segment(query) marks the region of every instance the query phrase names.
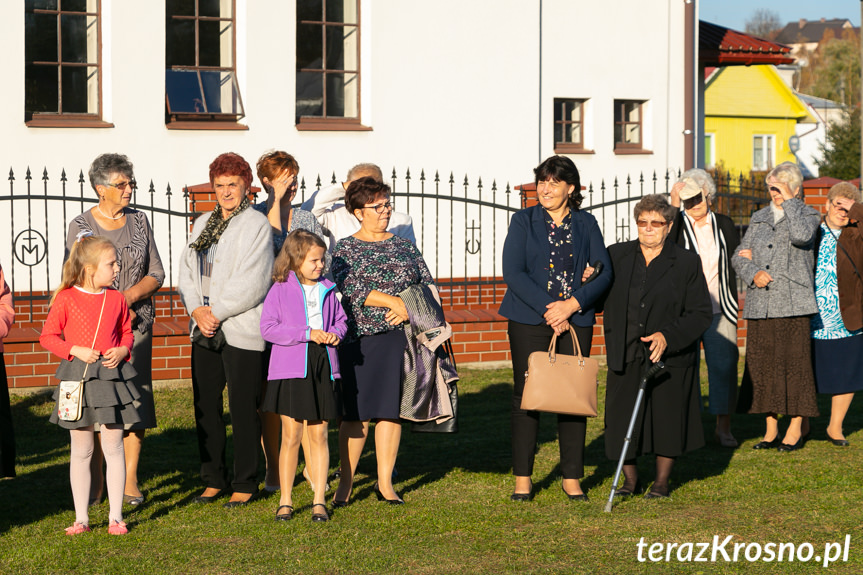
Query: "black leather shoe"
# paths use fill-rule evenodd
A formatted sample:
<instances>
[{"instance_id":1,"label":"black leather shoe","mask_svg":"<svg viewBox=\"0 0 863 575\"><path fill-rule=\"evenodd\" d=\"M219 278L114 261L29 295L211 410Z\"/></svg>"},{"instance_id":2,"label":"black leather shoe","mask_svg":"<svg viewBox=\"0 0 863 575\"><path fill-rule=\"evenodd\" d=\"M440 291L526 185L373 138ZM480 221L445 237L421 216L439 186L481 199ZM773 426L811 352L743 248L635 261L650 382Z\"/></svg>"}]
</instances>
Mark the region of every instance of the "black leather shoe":
<instances>
[{"instance_id":1,"label":"black leather shoe","mask_svg":"<svg viewBox=\"0 0 863 575\"><path fill-rule=\"evenodd\" d=\"M288 521L293 519L293 506L287 505L278 506L275 518L276 521ZM279 513L283 509L288 509L287 513Z\"/></svg>"},{"instance_id":2,"label":"black leather shoe","mask_svg":"<svg viewBox=\"0 0 863 575\"><path fill-rule=\"evenodd\" d=\"M256 500L257 493L252 493L248 499L243 501L229 501L223 504L223 507L227 509L231 509L245 506L251 503Z\"/></svg>"},{"instance_id":3,"label":"black leather shoe","mask_svg":"<svg viewBox=\"0 0 863 575\"><path fill-rule=\"evenodd\" d=\"M531 501L533 497L533 493L513 493L510 497L511 500L517 502L524 502Z\"/></svg>"},{"instance_id":4,"label":"black leather shoe","mask_svg":"<svg viewBox=\"0 0 863 575\"><path fill-rule=\"evenodd\" d=\"M850 446L850 442L846 439L836 439L832 438L829 434L827 436L829 441L835 446L844 447Z\"/></svg>"},{"instance_id":5,"label":"black leather shoe","mask_svg":"<svg viewBox=\"0 0 863 575\"><path fill-rule=\"evenodd\" d=\"M324 522L329 521L330 517L325 505L323 504L313 504L312 508L322 508L324 511L313 513L311 518L312 522Z\"/></svg>"},{"instance_id":6,"label":"black leather shoe","mask_svg":"<svg viewBox=\"0 0 863 575\"><path fill-rule=\"evenodd\" d=\"M669 498L670 489L669 485L659 485L653 484L650 489L644 496L645 499L665 499Z\"/></svg>"},{"instance_id":7,"label":"black leather shoe","mask_svg":"<svg viewBox=\"0 0 863 575\"><path fill-rule=\"evenodd\" d=\"M383 501L391 505L402 505L406 502L397 495L396 499L389 499L384 496L380 490L379 486L376 482L374 486L374 491L379 501Z\"/></svg>"},{"instance_id":8,"label":"black leather shoe","mask_svg":"<svg viewBox=\"0 0 863 575\"><path fill-rule=\"evenodd\" d=\"M575 494L571 494L567 492L561 485L563 491L570 501L578 501L587 502L588 498L585 493Z\"/></svg>"},{"instance_id":9,"label":"black leather shoe","mask_svg":"<svg viewBox=\"0 0 863 575\"><path fill-rule=\"evenodd\" d=\"M639 494L643 493L643 488L639 478L635 484L634 488L631 490L624 486L616 490L615 489L614 497L628 497Z\"/></svg>"},{"instance_id":10,"label":"black leather shoe","mask_svg":"<svg viewBox=\"0 0 863 575\"><path fill-rule=\"evenodd\" d=\"M780 443L776 450L782 452L790 452L798 450L802 448L805 442L805 437L801 436L795 444L790 444Z\"/></svg>"},{"instance_id":11,"label":"black leather shoe","mask_svg":"<svg viewBox=\"0 0 863 575\"><path fill-rule=\"evenodd\" d=\"M347 500L342 501L338 500L334 497L332 501L333 508L343 508L348 506L350 502L351 501Z\"/></svg>"},{"instance_id":12,"label":"black leather shoe","mask_svg":"<svg viewBox=\"0 0 863 575\"><path fill-rule=\"evenodd\" d=\"M762 441L754 445L752 449L760 450L767 449L771 449L779 447L780 443L780 438L779 440L778 436L771 441Z\"/></svg>"},{"instance_id":13,"label":"black leather shoe","mask_svg":"<svg viewBox=\"0 0 863 575\"><path fill-rule=\"evenodd\" d=\"M203 503L207 504L212 503L228 494L230 490L226 489L221 489L223 490L218 491L215 495L209 496L200 495L194 498L194 502L199 503Z\"/></svg>"}]
</instances>

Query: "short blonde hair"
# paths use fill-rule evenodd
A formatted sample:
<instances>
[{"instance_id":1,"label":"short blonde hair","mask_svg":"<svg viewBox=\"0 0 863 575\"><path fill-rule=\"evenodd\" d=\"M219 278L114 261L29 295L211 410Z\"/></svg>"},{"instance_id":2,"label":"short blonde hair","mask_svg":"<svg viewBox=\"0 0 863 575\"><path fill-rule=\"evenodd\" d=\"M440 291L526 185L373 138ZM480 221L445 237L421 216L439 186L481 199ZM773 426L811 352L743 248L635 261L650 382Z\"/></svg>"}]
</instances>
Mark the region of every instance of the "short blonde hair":
<instances>
[{"instance_id":1,"label":"short blonde hair","mask_svg":"<svg viewBox=\"0 0 863 575\"><path fill-rule=\"evenodd\" d=\"M770 171L765 179L765 181L771 178L788 185L791 191L797 198L802 199L802 185L803 177L802 173L797 165L791 162L784 162L777 166Z\"/></svg>"},{"instance_id":2,"label":"short blonde hair","mask_svg":"<svg viewBox=\"0 0 863 575\"><path fill-rule=\"evenodd\" d=\"M851 200L855 202L861 202L861 194L857 187L849 182L844 181L836 184L830 188L827 197L827 202L832 202L837 197L843 197Z\"/></svg>"}]
</instances>

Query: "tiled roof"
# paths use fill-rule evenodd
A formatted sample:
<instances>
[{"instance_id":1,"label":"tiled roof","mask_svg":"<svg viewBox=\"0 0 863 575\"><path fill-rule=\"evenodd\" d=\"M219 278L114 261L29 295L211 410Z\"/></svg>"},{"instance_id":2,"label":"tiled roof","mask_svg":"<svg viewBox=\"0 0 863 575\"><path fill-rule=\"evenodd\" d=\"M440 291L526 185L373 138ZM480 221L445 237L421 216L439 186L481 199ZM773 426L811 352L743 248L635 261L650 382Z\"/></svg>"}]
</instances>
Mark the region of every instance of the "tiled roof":
<instances>
[{"instance_id":1,"label":"tiled roof","mask_svg":"<svg viewBox=\"0 0 863 575\"><path fill-rule=\"evenodd\" d=\"M766 40L704 21L700 21L699 36L699 50L701 62L706 66L777 64L791 63L795 60L788 55L791 48L782 44Z\"/></svg>"},{"instance_id":2,"label":"tiled roof","mask_svg":"<svg viewBox=\"0 0 863 575\"><path fill-rule=\"evenodd\" d=\"M792 22L786 25L779 33L776 38L776 42L781 42L787 44L792 44L804 42L820 42L827 29L833 30L835 38L836 37L841 39L845 24L849 22L847 19L833 19L821 21L804 21L802 26L797 22Z\"/></svg>"}]
</instances>

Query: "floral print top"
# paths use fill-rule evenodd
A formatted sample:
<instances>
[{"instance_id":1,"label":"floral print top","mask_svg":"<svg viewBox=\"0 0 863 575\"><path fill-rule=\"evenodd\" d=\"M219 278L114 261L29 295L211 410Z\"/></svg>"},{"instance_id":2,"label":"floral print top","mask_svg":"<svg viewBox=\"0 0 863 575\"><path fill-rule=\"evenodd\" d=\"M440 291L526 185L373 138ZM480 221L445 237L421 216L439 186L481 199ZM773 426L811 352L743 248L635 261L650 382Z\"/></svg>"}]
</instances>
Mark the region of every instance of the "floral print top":
<instances>
[{"instance_id":1,"label":"floral print top","mask_svg":"<svg viewBox=\"0 0 863 575\"><path fill-rule=\"evenodd\" d=\"M832 230L822 223L822 237L817 256L815 276L815 291L818 311L810 320L813 339L828 340L844 338L862 334L863 330L849 332L846 328L842 318L839 299L836 261L838 238L842 230Z\"/></svg>"},{"instance_id":2,"label":"floral print top","mask_svg":"<svg viewBox=\"0 0 863 575\"><path fill-rule=\"evenodd\" d=\"M363 305L372 289L391 295L397 295L409 287L418 284L433 285L433 279L419 250L409 241L396 236L377 242L368 242L349 236L338 241L333 253L332 266L333 277L342 295L342 301L347 317L347 333L343 341L350 342L362 336L382 333L398 328L387 323L385 319L387 308Z\"/></svg>"},{"instance_id":3,"label":"floral print top","mask_svg":"<svg viewBox=\"0 0 863 575\"><path fill-rule=\"evenodd\" d=\"M573 244L571 226L571 211L566 215L558 226L547 212L544 213L550 248L549 275L547 290L549 295L557 300L566 300L571 298L574 272Z\"/></svg>"}]
</instances>

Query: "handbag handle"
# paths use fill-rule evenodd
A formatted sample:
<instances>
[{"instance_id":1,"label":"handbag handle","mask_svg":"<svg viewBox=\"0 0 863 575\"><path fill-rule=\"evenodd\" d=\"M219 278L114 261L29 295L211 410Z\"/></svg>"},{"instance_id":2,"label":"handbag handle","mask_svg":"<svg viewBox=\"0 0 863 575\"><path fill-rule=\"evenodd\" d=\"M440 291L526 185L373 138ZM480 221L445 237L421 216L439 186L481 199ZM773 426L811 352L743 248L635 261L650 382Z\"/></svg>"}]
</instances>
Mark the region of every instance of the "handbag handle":
<instances>
[{"instance_id":1,"label":"handbag handle","mask_svg":"<svg viewBox=\"0 0 863 575\"><path fill-rule=\"evenodd\" d=\"M583 365L584 361L578 340L574 328L570 324L569 331L573 342L573 346L577 353L579 365ZM555 363L556 359L556 344L558 335L555 333L552 338L548 351L549 357L549 363Z\"/></svg>"}]
</instances>

